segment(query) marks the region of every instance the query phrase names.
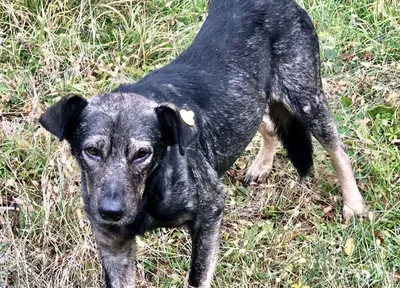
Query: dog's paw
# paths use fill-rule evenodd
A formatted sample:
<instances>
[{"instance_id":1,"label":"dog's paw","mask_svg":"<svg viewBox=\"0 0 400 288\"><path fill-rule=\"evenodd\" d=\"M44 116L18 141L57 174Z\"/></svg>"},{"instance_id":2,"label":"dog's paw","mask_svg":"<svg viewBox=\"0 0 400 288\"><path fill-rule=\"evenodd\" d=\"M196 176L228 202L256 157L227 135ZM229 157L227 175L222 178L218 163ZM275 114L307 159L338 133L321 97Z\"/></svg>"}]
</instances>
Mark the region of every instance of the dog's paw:
<instances>
[{"instance_id":1,"label":"dog's paw","mask_svg":"<svg viewBox=\"0 0 400 288\"><path fill-rule=\"evenodd\" d=\"M360 200L348 203L344 203L343 210L343 219L345 224L349 224L352 218L356 216L360 216L363 217L367 216L368 212L368 209L363 199Z\"/></svg>"},{"instance_id":2,"label":"dog's paw","mask_svg":"<svg viewBox=\"0 0 400 288\"><path fill-rule=\"evenodd\" d=\"M211 284L207 282L207 283L200 284L199 286L193 286L189 284L188 275L185 279L185 280L183 288L210 288L211 286Z\"/></svg>"},{"instance_id":3,"label":"dog's paw","mask_svg":"<svg viewBox=\"0 0 400 288\"><path fill-rule=\"evenodd\" d=\"M261 183L265 181L267 177L270 173L272 169L272 165L268 165L256 163L255 162L251 164L251 166L247 169L244 180L246 184L257 183Z\"/></svg>"}]
</instances>

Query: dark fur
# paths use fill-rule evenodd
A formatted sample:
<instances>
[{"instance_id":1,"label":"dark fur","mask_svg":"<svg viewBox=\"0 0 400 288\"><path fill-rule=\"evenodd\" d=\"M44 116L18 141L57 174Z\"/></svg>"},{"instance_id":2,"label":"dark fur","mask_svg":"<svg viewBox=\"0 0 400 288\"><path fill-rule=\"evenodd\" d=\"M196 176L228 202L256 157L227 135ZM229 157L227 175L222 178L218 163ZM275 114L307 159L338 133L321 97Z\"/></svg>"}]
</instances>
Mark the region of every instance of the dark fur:
<instances>
[{"instance_id":1,"label":"dark fur","mask_svg":"<svg viewBox=\"0 0 400 288\"><path fill-rule=\"evenodd\" d=\"M129 258L134 252L134 237L153 227L186 225L191 233L193 244L189 284L196 287L207 281L207 272L218 247L218 234L221 222L226 191L220 179L244 150L255 134L267 110L292 161L302 177L307 174L312 164L312 149L310 131L322 142L329 146L333 135L329 130L330 116L321 87L318 40L312 24L305 11L292 0L215 0L211 3L208 17L191 46L169 65L151 73L135 84L122 85L111 93L98 96L89 101L76 96L63 99L48 110L41 118L40 123L59 138L68 140L82 170L82 183L84 203L100 250L108 287L132 287L134 266ZM100 205L110 208L123 207L123 217L116 222L105 220L98 211ZM193 110L195 115L195 125L191 127L185 124L179 116L179 109ZM99 156L90 156L85 149L92 146L98 150ZM137 156L141 148L152 154L141 160ZM100 133L103 137L86 144L87 139Z\"/></svg>"}]
</instances>

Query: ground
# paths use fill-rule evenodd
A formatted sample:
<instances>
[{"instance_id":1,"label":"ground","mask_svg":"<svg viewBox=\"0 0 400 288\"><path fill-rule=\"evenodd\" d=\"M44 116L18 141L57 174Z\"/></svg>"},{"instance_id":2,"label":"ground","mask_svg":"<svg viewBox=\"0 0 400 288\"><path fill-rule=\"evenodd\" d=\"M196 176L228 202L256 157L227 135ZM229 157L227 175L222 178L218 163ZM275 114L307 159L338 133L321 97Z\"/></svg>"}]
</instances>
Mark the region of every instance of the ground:
<instances>
[{"instance_id":1,"label":"ground","mask_svg":"<svg viewBox=\"0 0 400 288\"><path fill-rule=\"evenodd\" d=\"M348 226L341 224L341 205L338 181L326 153L316 143L314 171L310 177L300 181L283 150L279 149L272 173L264 185L245 187L242 182L243 174L256 153L260 138L256 138L228 173L224 180L230 189L226 207L219 260L213 283L214 287L400 287L400 41L400 7L396 0L304 0L299 2L311 15L320 39L324 85L343 140L347 146L359 185L370 208L369 217L363 220L356 219ZM63 94L76 93L89 97L100 92L110 91L117 83L134 81L171 60L189 45L206 16L207 0L184 0L130 1L126 0L82 1L65 0L47 1L0 0L0 264L0 287L99 287L101 282L99 260L87 218L82 210L77 164L69 156L67 145L58 141L38 126L37 117ZM187 233L177 229L163 229L148 234L138 241L137 274L139 287L181 287L188 269L190 243Z\"/></svg>"}]
</instances>

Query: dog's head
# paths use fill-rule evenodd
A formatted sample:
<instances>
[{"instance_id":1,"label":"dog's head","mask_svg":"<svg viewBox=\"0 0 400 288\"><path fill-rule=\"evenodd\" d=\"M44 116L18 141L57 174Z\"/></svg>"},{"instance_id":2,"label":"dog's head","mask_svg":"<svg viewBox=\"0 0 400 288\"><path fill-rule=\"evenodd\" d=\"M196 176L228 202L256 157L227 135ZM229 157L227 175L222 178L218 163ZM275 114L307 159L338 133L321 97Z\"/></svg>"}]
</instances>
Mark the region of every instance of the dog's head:
<instances>
[{"instance_id":1,"label":"dog's head","mask_svg":"<svg viewBox=\"0 0 400 288\"><path fill-rule=\"evenodd\" d=\"M183 118L180 110L174 105L169 103L159 104L139 95L131 94L112 93L98 96L88 100L78 96L69 96L65 97L48 109L39 119L42 126L61 140L67 140L70 144L72 153L78 161L81 168L83 195L86 210L93 221L101 224L122 225L133 223L141 211L142 207L142 198L147 178L157 166L167 146L176 146L180 155L185 155L185 148L195 137L196 127Z\"/></svg>"}]
</instances>

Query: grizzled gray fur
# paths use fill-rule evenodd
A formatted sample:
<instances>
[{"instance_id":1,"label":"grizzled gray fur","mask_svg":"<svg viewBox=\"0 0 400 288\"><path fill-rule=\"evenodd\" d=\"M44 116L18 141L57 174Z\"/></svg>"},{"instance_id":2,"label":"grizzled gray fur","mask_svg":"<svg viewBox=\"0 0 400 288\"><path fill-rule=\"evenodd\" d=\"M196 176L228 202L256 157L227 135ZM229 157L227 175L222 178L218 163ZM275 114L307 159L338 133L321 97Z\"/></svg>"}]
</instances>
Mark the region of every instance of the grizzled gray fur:
<instances>
[{"instance_id":1,"label":"grizzled gray fur","mask_svg":"<svg viewBox=\"0 0 400 288\"><path fill-rule=\"evenodd\" d=\"M288 152L289 157L301 176L306 176L312 166L312 152L311 135L315 136L329 153L343 188L345 219L364 212L364 203L356 185L349 159L343 149L325 99L321 84L318 39L307 13L292 0L213 0L210 5L209 14L192 45L168 65L149 74L135 84L125 84L110 93L100 95L88 100L76 95L67 96L51 107L41 116L40 123L61 140L68 140L72 153L80 166L84 204L100 251L107 287L135 287L135 237L157 227L187 226L192 236L191 266L186 285L193 287L210 287L217 256L224 203L227 192L220 179L241 154L259 129L263 137L262 148L246 174L246 182L262 182L271 170L277 141L281 141Z\"/></svg>"}]
</instances>

